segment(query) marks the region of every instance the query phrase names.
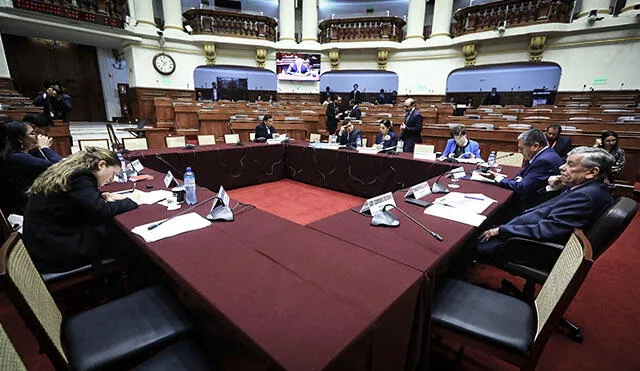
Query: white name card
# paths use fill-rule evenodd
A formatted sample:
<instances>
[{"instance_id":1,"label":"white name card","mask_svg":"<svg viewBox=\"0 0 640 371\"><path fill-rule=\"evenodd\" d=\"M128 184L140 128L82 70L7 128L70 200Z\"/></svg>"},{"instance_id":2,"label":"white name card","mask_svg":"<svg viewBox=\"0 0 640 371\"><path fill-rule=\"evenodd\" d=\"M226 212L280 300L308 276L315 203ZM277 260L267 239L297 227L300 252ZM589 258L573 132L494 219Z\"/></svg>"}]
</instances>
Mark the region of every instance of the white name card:
<instances>
[{"instance_id":1,"label":"white name card","mask_svg":"<svg viewBox=\"0 0 640 371\"><path fill-rule=\"evenodd\" d=\"M177 185L178 183L175 179L171 171L168 171L164 178L164 183L167 189L168 188L169 188L172 182L175 181Z\"/></svg>"},{"instance_id":2,"label":"white name card","mask_svg":"<svg viewBox=\"0 0 640 371\"><path fill-rule=\"evenodd\" d=\"M454 180L455 179L459 179L465 176L466 174L464 167L459 167L455 169L454 169L450 172Z\"/></svg>"},{"instance_id":3,"label":"white name card","mask_svg":"<svg viewBox=\"0 0 640 371\"><path fill-rule=\"evenodd\" d=\"M396 204L391 191L382 195L377 196L367 200L364 204L360 211L361 213L365 213L369 212L372 216L378 213L383 210L386 205L393 205L395 208Z\"/></svg>"},{"instance_id":4,"label":"white name card","mask_svg":"<svg viewBox=\"0 0 640 371\"><path fill-rule=\"evenodd\" d=\"M140 163L141 162L137 159L130 163L135 171L139 173L140 172L144 169L144 166Z\"/></svg>"},{"instance_id":5,"label":"white name card","mask_svg":"<svg viewBox=\"0 0 640 371\"><path fill-rule=\"evenodd\" d=\"M435 153L415 152L414 151L413 157L414 159L429 160L434 160L434 162L437 158L436 154Z\"/></svg>"},{"instance_id":6,"label":"white name card","mask_svg":"<svg viewBox=\"0 0 640 371\"><path fill-rule=\"evenodd\" d=\"M223 206L228 206L229 204L230 198L224 189L222 185L221 185L218 191L217 195L221 200ZM211 210L221 201L217 199L216 200L213 204Z\"/></svg>"},{"instance_id":7,"label":"white name card","mask_svg":"<svg viewBox=\"0 0 640 371\"><path fill-rule=\"evenodd\" d=\"M408 191L405 196L405 198L412 198L419 199L427 195L432 193L428 181L427 181L420 183L411 187Z\"/></svg>"}]
</instances>

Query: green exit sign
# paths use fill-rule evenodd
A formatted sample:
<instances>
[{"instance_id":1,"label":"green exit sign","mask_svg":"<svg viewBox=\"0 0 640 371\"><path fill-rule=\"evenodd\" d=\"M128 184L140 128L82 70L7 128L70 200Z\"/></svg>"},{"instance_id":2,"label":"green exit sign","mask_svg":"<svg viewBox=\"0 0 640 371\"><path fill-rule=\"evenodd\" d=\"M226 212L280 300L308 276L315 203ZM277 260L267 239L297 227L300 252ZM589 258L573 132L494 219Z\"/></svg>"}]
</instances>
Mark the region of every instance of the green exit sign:
<instances>
[{"instance_id":1,"label":"green exit sign","mask_svg":"<svg viewBox=\"0 0 640 371\"><path fill-rule=\"evenodd\" d=\"M607 83L607 77L595 77L592 81L592 85L606 85Z\"/></svg>"}]
</instances>

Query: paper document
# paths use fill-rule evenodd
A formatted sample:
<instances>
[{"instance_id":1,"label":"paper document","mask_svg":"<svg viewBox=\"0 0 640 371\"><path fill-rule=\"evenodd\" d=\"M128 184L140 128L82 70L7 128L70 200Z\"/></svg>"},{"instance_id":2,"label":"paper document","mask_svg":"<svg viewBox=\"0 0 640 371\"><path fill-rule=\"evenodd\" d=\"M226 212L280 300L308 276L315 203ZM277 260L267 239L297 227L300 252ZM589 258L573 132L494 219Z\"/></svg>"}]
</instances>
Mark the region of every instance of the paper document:
<instances>
[{"instance_id":1,"label":"paper document","mask_svg":"<svg viewBox=\"0 0 640 371\"><path fill-rule=\"evenodd\" d=\"M129 191L117 192L125 195L139 205L146 204L153 204L157 202L168 198L173 196L173 193L171 191L163 190L158 190L150 192L146 192L135 189L137 190Z\"/></svg>"},{"instance_id":2,"label":"paper document","mask_svg":"<svg viewBox=\"0 0 640 371\"><path fill-rule=\"evenodd\" d=\"M204 228L212 224L211 222L194 212L179 216L160 225L153 229L149 230L148 227L161 221L156 221L133 228L132 232L142 237L147 242L153 242L190 231Z\"/></svg>"},{"instance_id":3,"label":"paper document","mask_svg":"<svg viewBox=\"0 0 640 371\"><path fill-rule=\"evenodd\" d=\"M10 214L7 220L9 223L12 229L17 226L18 229L14 229L18 232L22 234L23 232L24 217L21 215L14 214Z\"/></svg>"},{"instance_id":4,"label":"paper document","mask_svg":"<svg viewBox=\"0 0 640 371\"><path fill-rule=\"evenodd\" d=\"M456 158L460 163L477 164L484 162L485 161L481 158Z\"/></svg>"},{"instance_id":5,"label":"paper document","mask_svg":"<svg viewBox=\"0 0 640 371\"><path fill-rule=\"evenodd\" d=\"M471 176L470 179L471 180L483 182L492 183L497 183L492 179L488 178L482 175L481 174L481 173L474 171Z\"/></svg>"},{"instance_id":6,"label":"paper document","mask_svg":"<svg viewBox=\"0 0 640 371\"><path fill-rule=\"evenodd\" d=\"M469 194L456 192L450 192L444 196L437 198L434 203L459 209L464 209L464 211L479 214L483 213L490 205L497 201L478 193Z\"/></svg>"},{"instance_id":7,"label":"paper document","mask_svg":"<svg viewBox=\"0 0 640 371\"><path fill-rule=\"evenodd\" d=\"M480 215L467 211L463 209L455 208L434 203L430 206L426 208L424 212L426 215L430 215L457 222L477 227L481 225L486 218L486 216Z\"/></svg>"}]
</instances>

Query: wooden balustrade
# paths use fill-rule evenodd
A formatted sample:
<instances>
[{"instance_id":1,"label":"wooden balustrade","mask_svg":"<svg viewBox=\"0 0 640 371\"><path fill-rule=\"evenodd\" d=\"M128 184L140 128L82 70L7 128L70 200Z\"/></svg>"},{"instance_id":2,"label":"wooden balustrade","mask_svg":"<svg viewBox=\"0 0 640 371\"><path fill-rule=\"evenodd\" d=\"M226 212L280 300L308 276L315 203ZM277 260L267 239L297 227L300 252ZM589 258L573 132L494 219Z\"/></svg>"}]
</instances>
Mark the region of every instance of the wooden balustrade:
<instances>
[{"instance_id":1,"label":"wooden balustrade","mask_svg":"<svg viewBox=\"0 0 640 371\"><path fill-rule=\"evenodd\" d=\"M573 8L574 0L506 0L508 1L494 2L486 4L464 8L456 12L453 17L452 30L454 37L466 34L491 30L496 29L500 21L506 21L506 26L511 27L524 26L542 23L569 23L571 18L571 12Z\"/></svg>"},{"instance_id":2,"label":"wooden balustrade","mask_svg":"<svg viewBox=\"0 0 640 371\"><path fill-rule=\"evenodd\" d=\"M23 9L56 16L63 17L106 26L123 28L127 14L127 0L100 0L96 1L82 0L73 1L71 0L60 0L56 1L50 0L39 1L29 0L13 0L13 7L17 9Z\"/></svg>"},{"instance_id":3,"label":"wooden balustrade","mask_svg":"<svg viewBox=\"0 0 640 371\"><path fill-rule=\"evenodd\" d=\"M353 18L325 20L319 23L319 39L320 43L340 42L351 41L387 41L402 42L404 35L403 28L406 23L402 18L396 17L363 17L361 18Z\"/></svg>"},{"instance_id":4,"label":"wooden balustrade","mask_svg":"<svg viewBox=\"0 0 640 371\"><path fill-rule=\"evenodd\" d=\"M277 21L269 17L256 15L222 11L207 9L191 9L182 14L186 20L186 24L190 25L193 30L193 34L209 34L221 36L261 39L272 41L276 41L276 31Z\"/></svg>"}]
</instances>

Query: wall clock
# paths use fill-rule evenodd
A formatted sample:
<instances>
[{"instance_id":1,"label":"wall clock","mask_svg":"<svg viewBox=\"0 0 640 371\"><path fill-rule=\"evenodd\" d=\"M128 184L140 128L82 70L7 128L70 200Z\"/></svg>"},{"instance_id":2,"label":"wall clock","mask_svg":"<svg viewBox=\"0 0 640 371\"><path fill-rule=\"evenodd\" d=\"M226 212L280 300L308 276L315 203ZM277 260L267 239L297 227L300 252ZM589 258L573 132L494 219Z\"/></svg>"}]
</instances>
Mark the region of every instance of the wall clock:
<instances>
[{"instance_id":1,"label":"wall clock","mask_svg":"<svg viewBox=\"0 0 640 371\"><path fill-rule=\"evenodd\" d=\"M159 53L153 57L153 66L157 72L164 75L168 75L172 74L175 70L176 66L175 60L169 55L164 53Z\"/></svg>"}]
</instances>

